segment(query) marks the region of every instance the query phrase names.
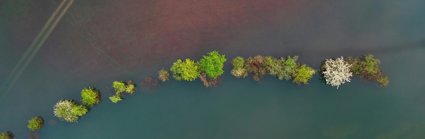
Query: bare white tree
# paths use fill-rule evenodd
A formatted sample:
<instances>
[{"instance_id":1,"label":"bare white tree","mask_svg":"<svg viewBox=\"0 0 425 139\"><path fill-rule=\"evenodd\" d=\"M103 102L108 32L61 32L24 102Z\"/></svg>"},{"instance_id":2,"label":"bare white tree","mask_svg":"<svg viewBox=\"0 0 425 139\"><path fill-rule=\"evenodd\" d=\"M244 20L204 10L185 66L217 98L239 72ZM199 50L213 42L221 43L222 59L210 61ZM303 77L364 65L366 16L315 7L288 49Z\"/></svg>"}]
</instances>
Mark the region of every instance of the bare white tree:
<instances>
[{"instance_id":1,"label":"bare white tree","mask_svg":"<svg viewBox=\"0 0 425 139\"><path fill-rule=\"evenodd\" d=\"M333 59L326 59L324 66L324 71L322 72L326 81L327 84L332 86L336 86L337 88L338 89L340 85L341 85L347 82L350 82L352 76L352 72L350 70L351 65L344 61L343 57L340 57L335 60Z\"/></svg>"}]
</instances>

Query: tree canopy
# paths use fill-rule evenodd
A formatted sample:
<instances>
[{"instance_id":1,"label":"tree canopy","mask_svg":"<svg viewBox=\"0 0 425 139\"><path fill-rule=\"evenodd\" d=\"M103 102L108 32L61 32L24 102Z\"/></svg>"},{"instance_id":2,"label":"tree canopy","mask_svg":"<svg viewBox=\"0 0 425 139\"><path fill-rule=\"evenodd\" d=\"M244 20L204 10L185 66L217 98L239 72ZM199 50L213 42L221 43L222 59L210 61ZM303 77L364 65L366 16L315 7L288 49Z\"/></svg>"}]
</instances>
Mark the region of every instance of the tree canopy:
<instances>
[{"instance_id":1,"label":"tree canopy","mask_svg":"<svg viewBox=\"0 0 425 139\"><path fill-rule=\"evenodd\" d=\"M294 82L298 84L307 84L310 79L312 78L315 73L315 70L312 68L304 64L300 66L296 69L293 79L293 83Z\"/></svg>"},{"instance_id":2,"label":"tree canopy","mask_svg":"<svg viewBox=\"0 0 425 139\"><path fill-rule=\"evenodd\" d=\"M43 118L39 116L34 116L36 117L33 117L29 120L28 121L27 128L31 131L36 131L42 128L44 124L44 122Z\"/></svg>"},{"instance_id":3,"label":"tree canopy","mask_svg":"<svg viewBox=\"0 0 425 139\"><path fill-rule=\"evenodd\" d=\"M183 61L180 59L179 58L176 62L175 61L170 69L170 70L173 74L173 77L177 80L192 81L198 78L200 74L200 68L198 64L194 61L190 59L185 59L185 61Z\"/></svg>"},{"instance_id":4,"label":"tree canopy","mask_svg":"<svg viewBox=\"0 0 425 139\"><path fill-rule=\"evenodd\" d=\"M205 54L202 59L199 62L200 67L201 71L206 73L206 75L210 78L215 79L220 76L224 73L223 66L224 68L224 64L227 60L225 56L226 55L219 54L219 52L217 51L211 51L213 52L209 52L206 56Z\"/></svg>"},{"instance_id":5,"label":"tree canopy","mask_svg":"<svg viewBox=\"0 0 425 139\"><path fill-rule=\"evenodd\" d=\"M82 103L83 104L87 106L93 106L99 103L101 98L100 95L99 91L98 91L93 88L89 88L91 87L82 89L81 93Z\"/></svg>"},{"instance_id":6,"label":"tree canopy","mask_svg":"<svg viewBox=\"0 0 425 139\"><path fill-rule=\"evenodd\" d=\"M77 104L74 102L70 100L60 100L59 103L58 101L54 107L54 115L58 118L67 122L71 122L72 123L77 122L77 121L81 116L85 115L88 111L88 110L85 106Z\"/></svg>"}]
</instances>

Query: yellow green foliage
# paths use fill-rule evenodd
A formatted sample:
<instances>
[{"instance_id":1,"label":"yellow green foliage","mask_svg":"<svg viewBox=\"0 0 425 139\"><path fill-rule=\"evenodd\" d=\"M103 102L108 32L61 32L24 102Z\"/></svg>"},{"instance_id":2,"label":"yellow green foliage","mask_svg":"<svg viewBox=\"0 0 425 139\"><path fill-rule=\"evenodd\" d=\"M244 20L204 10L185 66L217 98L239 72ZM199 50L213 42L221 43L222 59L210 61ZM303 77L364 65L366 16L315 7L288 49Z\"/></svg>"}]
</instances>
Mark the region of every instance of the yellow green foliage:
<instances>
[{"instance_id":1,"label":"yellow green foliage","mask_svg":"<svg viewBox=\"0 0 425 139\"><path fill-rule=\"evenodd\" d=\"M297 83L298 84L308 84L308 81L312 78L315 73L315 70L312 68L307 66L307 65L304 64L302 65L297 68L293 78L293 82Z\"/></svg>"},{"instance_id":2,"label":"yellow green foliage","mask_svg":"<svg viewBox=\"0 0 425 139\"><path fill-rule=\"evenodd\" d=\"M44 121L42 117L38 116L34 117L33 117L28 121L27 128L31 131L36 131L42 128L44 124Z\"/></svg>"},{"instance_id":3,"label":"yellow green foliage","mask_svg":"<svg viewBox=\"0 0 425 139\"><path fill-rule=\"evenodd\" d=\"M98 91L94 89L89 87L90 88L86 88L82 89L81 94L82 99L82 103L87 106L93 106L99 103L101 98L100 95L99 91Z\"/></svg>"},{"instance_id":4,"label":"yellow green foliage","mask_svg":"<svg viewBox=\"0 0 425 139\"><path fill-rule=\"evenodd\" d=\"M185 59L185 61L183 61L180 59L179 58L176 62L175 61L170 69L170 70L173 74L173 77L177 80L192 81L198 78L200 74L200 68L198 64L194 61L190 59Z\"/></svg>"}]
</instances>

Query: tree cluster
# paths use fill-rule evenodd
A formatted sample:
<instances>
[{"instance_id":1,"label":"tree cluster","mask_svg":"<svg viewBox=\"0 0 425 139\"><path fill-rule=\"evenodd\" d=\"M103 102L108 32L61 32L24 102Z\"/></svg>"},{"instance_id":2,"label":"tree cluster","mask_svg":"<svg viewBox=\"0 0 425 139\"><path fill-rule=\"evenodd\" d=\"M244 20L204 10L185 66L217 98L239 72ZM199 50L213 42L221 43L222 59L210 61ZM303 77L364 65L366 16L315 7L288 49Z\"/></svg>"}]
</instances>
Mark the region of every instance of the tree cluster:
<instances>
[{"instance_id":1,"label":"tree cluster","mask_svg":"<svg viewBox=\"0 0 425 139\"><path fill-rule=\"evenodd\" d=\"M294 57L289 56L286 58L277 58L270 56L266 56L258 55L253 57L249 57L245 59L241 57L237 57L232 60L233 69L231 71L232 75L238 78L243 78L251 74L254 80L259 81L264 75L268 74L277 78L280 80L290 80L292 79L294 83L301 84L307 84L312 77L315 73L314 69L304 64L299 64L297 61L299 56L292 56Z\"/></svg>"},{"instance_id":2,"label":"tree cluster","mask_svg":"<svg viewBox=\"0 0 425 139\"><path fill-rule=\"evenodd\" d=\"M352 65L351 68L350 68L354 75L363 78L370 80L375 81L381 86L387 86L389 83L389 77L384 74L383 73L380 66L380 60L376 58L371 54L367 54L367 55L360 57L348 57L347 62Z\"/></svg>"},{"instance_id":3,"label":"tree cluster","mask_svg":"<svg viewBox=\"0 0 425 139\"><path fill-rule=\"evenodd\" d=\"M110 101L114 103L118 103L119 102L123 99L122 97L123 93L125 93L130 94L130 95L135 93L136 88L135 84L131 81L124 82L122 81L114 81L112 84L113 89L115 93L114 95L109 97Z\"/></svg>"},{"instance_id":4,"label":"tree cluster","mask_svg":"<svg viewBox=\"0 0 425 139\"><path fill-rule=\"evenodd\" d=\"M174 79L179 80L188 81L192 81L198 78L201 78L201 80L206 87L213 86L217 84L218 83L218 79L224 72L223 68L224 64L227 60L225 56L221 54L217 51L211 51L205 55L197 62L191 59L187 58L183 61L182 59L179 59L175 62L173 64L170 69L173 75ZM160 80L161 78L161 73L160 75Z\"/></svg>"}]
</instances>

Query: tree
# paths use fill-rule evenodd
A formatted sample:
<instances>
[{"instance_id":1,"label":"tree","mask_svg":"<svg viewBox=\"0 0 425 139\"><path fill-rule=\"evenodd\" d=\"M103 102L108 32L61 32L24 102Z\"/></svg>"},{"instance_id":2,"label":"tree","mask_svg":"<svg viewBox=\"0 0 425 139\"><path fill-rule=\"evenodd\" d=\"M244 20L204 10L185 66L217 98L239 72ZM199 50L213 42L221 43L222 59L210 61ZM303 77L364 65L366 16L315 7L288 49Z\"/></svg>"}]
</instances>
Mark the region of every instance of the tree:
<instances>
[{"instance_id":1,"label":"tree","mask_svg":"<svg viewBox=\"0 0 425 139\"><path fill-rule=\"evenodd\" d=\"M88 110L85 106L77 104L74 102L70 100L59 100L54 107L54 115L58 118L67 122L71 122L72 123L77 122L77 121L81 116L85 115L88 111Z\"/></svg>"},{"instance_id":2,"label":"tree","mask_svg":"<svg viewBox=\"0 0 425 139\"><path fill-rule=\"evenodd\" d=\"M131 94L135 93L136 88L135 84L130 81L129 80L126 84L125 88L125 92L129 94Z\"/></svg>"},{"instance_id":3,"label":"tree","mask_svg":"<svg viewBox=\"0 0 425 139\"><path fill-rule=\"evenodd\" d=\"M90 107L95 105L99 103L101 98L100 95L99 91L96 90L90 87L88 88L86 88L82 89L81 94L82 99L82 103L87 106L91 106Z\"/></svg>"},{"instance_id":4,"label":"tree","mask_svg":"<svg viewBox=\"0 0 425 139\"><path fill-rule=\"evenodd\" d=\"M265 65L264 64L264 56L260 55L258 55L256 56L247 58L245 64L246 70L247 68L248 73L252 73L253 75L253 79L257 81L259 81L262 77L264 75L267 73L267 69Z\"/></svg>"},{"instance_id":5,"label":"tree","mask_svg":"<svg viewBox=\"0 0 425 139\"><path fill-rule=\"evenodd\" d=\"M14 136L13 135L11 132L7 131L8 132L0 132L0 139L13 139Z\"/></svg>"},{"instance_id":6,"label":"tree","mask_svg":"<svg viewBox=\"0 0 425 139\"><path fill-rule=\"evenodd\" d=\"M298 63L297 65L298 56L292 56L294 57L289 56L285 59L282 59L283 65L282 78L284 78L286 80L290 80L294 75L296 71L296 70Z\"/></svg>"},{"instance_id":7,"label":"tree","mask_svg":"<svg viewBox=\"0 0 425 139\"><path fill-rule=\"evenodd\" d=\"M109 97L110 101L114 103L117 103L123 100L122 99L119 95L114 95Z\"/></svg>"},{"instance_id":8,"label":"tree","mask_svg":"<svg viewBox=\"0 0 425 139\"><path fill-rule=\"evenodd\" d=\"M185 61L183 61L180 59L179 58L176 62L175 61L170 69L170 70L173 74L173 77L177 80L193 81L194 80L199 77L200 73L200 69L197 63L194 61L190 59L185 59Z\"/></svg>"},{"instance_id":9,"label":"tree","mask_svg":"<svg viewBox=\"0 0 425 139\"><path fill-rule=\"evenodd\" d=\"M44 122L43 118L39 116L34 116L36 117L33 117L29 120L28 121L27 128L31 131L36 131L42 128L44 124Z\"/></svg>"},{"instance_id":10,"label":"tree","mask_svg":"<svg viewBox=\"0 0 425 139\"><path fill-rule=\"evenodd\" d=\"M293 78L293 82L297 83L298 84L307 84L308 82L312 77L315 73L315 70L313 68L306 66L308 65L302 64L304 65L298 66L296 70Z\"/></svg>"},{"instance_id":11,"label":"tree","mask_svg":"<svg viewBox=\"0 0 425 139\"><path fill-rule=\"evenodd\" d=\"M364 58L364 60L360 62L361 67L363 67L363 72L364 72L371 75L377 74L380 70L379 66L380 64L380 60L375 58L374 57L373 55L369 54L367 54Z\"/></svg>"},{"instance_id":12,"label":"tree","mask_svg":"<svg viewBox=\"0 0 425 139\"><path fill-rule=\"evenodd\" d=\"M268 55L265 59L265 64L270 75L277 77L279 80L283 80L287 76L285 70L284 60L283 58L279 59L269 56ZM288 76L291 77L291 75Z\"/></svg>"},{"instance_id":13,"label":"tree","mask_svg":"<svg viewBox=\"0 0 425 139\"><path fill-rule=\"evenodd\" d=\"M331 59L326 59L324 64L322 73L325 79L327 84L332 86L336 86L337 88L338 89L340 85L341 85L347 82L350 82L352 75L353 75L351 71L350 70L351 65L344 61L343 57L339 58L335 59L337 60Z\"/></svg>"},{"instance_id":14,"label":"tree","mask_svg":"<svg viewBox=\"0 0 425 139\"><path fill-rule=\"evenodd\" d=\"M168 70L162 69L158 72L158 79L162 81L162 82L166 82L165 81L169 80L169 78L170 74L169 74Z\"/></svg>"},{"instance_id":15,"label":"tree","mask_svg":"<svg viewBox=\"0 0 425 139\"><path fill-rule=\"evenodd\" d=\"M236 77L239 78L245 78L248 74L248 73L244 65L245 65L245 59L239 56L235 58L232 61L233 69L231 70L231 74Z\"/></svg>"},{"instance_id":16,"label":"tree","mask_svg":"<svg viewBox=\"0 0 425 139\"><path fill-rule=\"evenodd\" d=\"M122 95L123 92L130 94L131 94L135 93L136 89L136 85L131 81L124 82L122 81L114 81L112 86L115 92L115 94L114 95L109 97L109 100L114 103L117 103L121 101L122 99L121 95Z\"/></svg>"},{"instance_id":17,"label":"tree","mask_svg":"<svg viewBox=\"0 0 425 139\"><path fill-rule=\"evenodd\" d=\"M126 84L122 81L114 81L112 86L116 94L121 94L121 93L126 91Z\"/></svg>"},{"instance_id":18,"label":"tree","mask_svg":"<svg viewBox=\"0 0 425 139\"><path fill-rule=\"evenodd\" d=\"M390 82L388 76L384 75L380 67L380 60L376 58L371 54L368 54L360 58L359 57L355 58L349 57L347 61L349 63L352 65L351 70L353 74L369 80L373 80L377 82L381 87L387 86Z\"/></svg>"},{"instance_id":19,"label":"tree","mask_svg":"<svg viewBox=\"0 0 425 139\"><path fill-rule=\"evenodd\" d=\"M202 72L206 73L206 75L210 78L215 79L220 76L224 73L223 66L224 68L224 64L227 60L225 56L226 55L222 55L217 51L211 51L213 52L209 52L206 56L205 54L202 59L199 61L199 65Z\"/></svg>"}]
</instances>

